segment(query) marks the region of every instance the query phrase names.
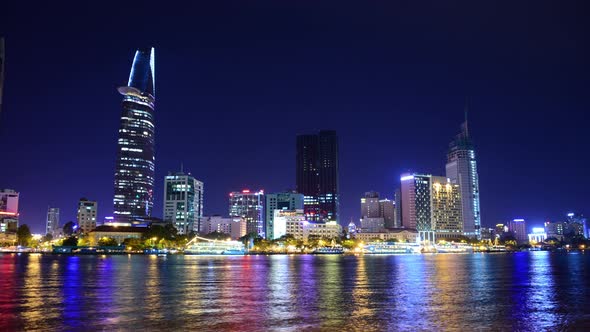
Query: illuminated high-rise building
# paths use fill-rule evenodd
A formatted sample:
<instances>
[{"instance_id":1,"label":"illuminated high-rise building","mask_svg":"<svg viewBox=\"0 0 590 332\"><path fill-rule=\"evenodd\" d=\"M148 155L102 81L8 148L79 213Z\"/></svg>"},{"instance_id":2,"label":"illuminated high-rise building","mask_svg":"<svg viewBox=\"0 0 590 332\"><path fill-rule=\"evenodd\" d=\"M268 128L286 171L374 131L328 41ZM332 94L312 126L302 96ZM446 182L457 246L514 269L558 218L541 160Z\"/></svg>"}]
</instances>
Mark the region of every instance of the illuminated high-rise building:
<instances>
[{"instance_id":1,"label":"illuminated high-rise building","mask_svg":"<svg viewBox=\"0 0 590 332\"><path fill-rule=\"evenodd\" d=\"M431 198L431 176L420 174L404 174L401 178L401 193L402 215L401 221L404 228L416 229L421 239L424 240L435 241L434 231L432 223Z\"/></svg>"},{"instance_id":2,"label":"illuminated high-rise building","mask_svg":"<svg viewBox=\"0 0 590 332\"><path fill-rule=\"evenodd\" d=\"M303 195L296 192L283 192L279 193L271 193L265 195L266 204L265 205L265 219L266 225L265 232L267 239L273 240L276 233L274 229L275 224L274 219L276 210L303 210L304 203L304 199Z\"/></svg>"},{"instance_id":3,"label":"illuminated high-rise building","mask_svg":"<svg viewBox=\"0 0 590 332\"><path fill-rule=\"evenodd\" d=\"M437 239L455 240L463 235L462 204L459 185L450 183L450 179L444 177L432 176L431 179L431 205L432 226L435 231Z\"/></svg>"},{"instance_id":4,"label":"illuminated high-rise building","mask_svg":"<svg viewBox=\"0 0 590 332\"><path fill-rule=\"evenodd\" d=\"M118 90L123 96L121 119L117 149L117 161L115 173L114 204L114 213L115 221L127 221L142 220L151 216L153 204L154 172L154 119L155 85L154 48L147 50L138 50L135 54L127 86L119 87Z\"/></svg>"},{"instance_id":5,"label":"illuminated high-rise building","mask_svg":"<svg viewBox=\"0 0 590 332\"><path fill-rule=\"evenodd\" d=\"M60 216L60 208L48 207L47 217L46 224L46 234L50 234L55 237L57 236L59 232Z\"/></svg>"},{"instance_id":6,"label":"illuminated high-rise building","mask_svg":"<svg viewBox=\"0 0 590 332\"><path fill-rule=\"evenodd\" d=\"M451 183L449 178L424 174L403 174L401 180L402 227L407 228L416 229L422 240L434 241L438 238L451 240L460 236L463 234L462 208L459 186Z\"/></svg>"},{"instance_id":7,"label":"illuminated high-rise building","mask_svg":"<svg viewBox=\"0 0 590 332\"><path fill-rule=\"evenodd\" d=\"M229 196L229 213L230 217L237 217L244 218L246 222L246 229L248 235L254 233L261 237L265 237L264 208L264 192L261 190L257 192L252 192L247 189L245 189L240 192L231 192Z\"/></svg>"},{"instance_id":8,"label":"illuminated high-rise building","mask_svg":"<svg viewBox=\"0 0 590 332\"><path fill-rule=\"evenodd\" d=\"M164 191L164 221L173 223L179 234L187 235L194 230L200 230L200 222L203 215L203 201L204 187L203 182L196 180L192 175L181 172L169 173L165 178Z\"/></svg>"},{"instance_id":9,"label":"illuminated high-rise building","mask_svg":"<svg viewBox=\"0 0 590 332\"><path fill-rule=\"evenodd\" d=\"M467 110L466 112L465 121L462 126L461 131L450 144L447 156L446 175L451 181L451 182L460 186L462 201L463 229L465 235L468 236L480 238L481 217L480 212L480 201L479 184L476 159L474 148L469 135L467 116Z\"/></svg>"},{"instance_id":10,"label":"illuminated high-rise building","mask_svg":"<svg viewBox=\"0 0 590 332\"><path fill-rule=\"evenodd\" d=\"M312 135L298 135L296 142L296 191L304 195L304 212L308 220L313 221L338 221L339 201L339 172L338 149L338 138L335 131L330 131L326 130Z\"/></svg>"},{"instance_id":11,"label":"illuminated high-rise building","mask_svg":"<svg viewBox=\"0 0 590 332\"><path fill-rule=\"evenodd\" d=\"M527 242L528 240L528 235L526 229L526 223L524 219L512 219L514 220L508 222L507 224L509 232L512 232L518 244L522 244Z\"/></svg>"}]
</instances>

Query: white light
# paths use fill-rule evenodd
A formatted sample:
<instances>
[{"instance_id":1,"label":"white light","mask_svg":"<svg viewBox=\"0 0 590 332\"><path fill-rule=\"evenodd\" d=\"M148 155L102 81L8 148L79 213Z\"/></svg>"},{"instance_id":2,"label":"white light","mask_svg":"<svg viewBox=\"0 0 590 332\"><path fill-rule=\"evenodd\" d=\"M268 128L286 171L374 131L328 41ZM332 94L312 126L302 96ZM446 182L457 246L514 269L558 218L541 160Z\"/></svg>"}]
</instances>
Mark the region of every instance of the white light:
<instances>
[{"instance_id":1,"label":"white light","mask_svg":"<svg viewBox=\"0 0 590 332\"><path fill-rule=\"evenodd\" d=\"M405 181L414 179L414 176L412 175L408 175L410 176L405 176L401 177L400 181L401 179L401 181Z\"/></svg>"}]
</instances>

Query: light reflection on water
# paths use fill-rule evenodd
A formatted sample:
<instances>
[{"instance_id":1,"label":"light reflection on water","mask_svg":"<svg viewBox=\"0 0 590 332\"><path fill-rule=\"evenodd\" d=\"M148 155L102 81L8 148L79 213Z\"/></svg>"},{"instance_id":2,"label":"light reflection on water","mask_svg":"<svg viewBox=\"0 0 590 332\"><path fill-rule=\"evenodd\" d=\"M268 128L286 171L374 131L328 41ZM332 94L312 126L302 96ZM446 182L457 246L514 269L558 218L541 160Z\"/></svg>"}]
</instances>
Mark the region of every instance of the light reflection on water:
<instances>
[{"instance_id":1,"label":"light reflection on water","mask_svg":"<svg viewBox=\"0 0 590 332\"><path fill-rule=\"evenodd\" d=\"M546 252L524 252L513 254L371 256L263 256L227 257L179 256L69 256L0 254L0 330L114 330L168 330L189 329L262 331L267 330L409 330L565 330L590 329L590 254L554 254Z\"/></svg>"}]
</instances>

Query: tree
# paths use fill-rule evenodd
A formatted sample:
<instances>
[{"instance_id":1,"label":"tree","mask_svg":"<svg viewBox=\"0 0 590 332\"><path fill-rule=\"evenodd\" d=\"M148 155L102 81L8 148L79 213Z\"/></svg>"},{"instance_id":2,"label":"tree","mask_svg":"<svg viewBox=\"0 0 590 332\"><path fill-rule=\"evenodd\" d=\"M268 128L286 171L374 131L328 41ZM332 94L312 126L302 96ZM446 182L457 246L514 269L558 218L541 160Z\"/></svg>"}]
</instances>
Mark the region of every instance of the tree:
<instances>
[{"instance_id":1,"label":"tree","mask_svg":"<svg viewBox=\"0 0 590 332\"><path fill-rule=\"evenodd\" d=\"M75 236L71 236L63 240L62 245L65 246L77 246L78 242L78 240Z\"/></svg>"},{"instance_id":2,"label":"tree","mask_svg":"<svg viewBox=\"0 0 590 332\"><path fill-rule=\"evenodd\" d=\"M137 238L126 238L125 240L124 238L123 245L124 245L130 250L142 250L146 247L145 246L142 240Z\"/></svg>"},{"instance_id":3,"label":"tree","mask_svg":"<svg viewBox=\"0 0 590 332\"><path fill-rule=\"evenodd\" d=\"M101 246L117 246L119 245L117 241L113 238L109 237L103 237L98 241L98 245Z\"/></svg>"},{"instance_id":4,"label":"tree","mask_svg":"<svg viewBox=\"0 0 590 332\"><path fill-rule=\"evenodd\" d=\"M63 226L63 231L64 235L69 236L71 236L74 232L75 223L71 221L70 221Z\"/></svg>"},{"instance_id":5,"label":"tree","mask_svg":"<svg viewBox=\"0 0 590 332\"><path fill-rule=\"evenodd\" d=\"M45 242L51 242L53 239L53 235L49 233L50 234L46 234L43 238L42 241Z\"/></svg>"},{"instance_id":6,"label":"tree","mask_svg":"<svg viewBox=\"0 0 590 332\"><path fill-rule=\"evenodd\" d=\"M28 225L24 224L20 226L19 226L17 230L17 241L19 245L26 246L32 240L32 236L29 228Z\"/></svg>"}]
</instances>

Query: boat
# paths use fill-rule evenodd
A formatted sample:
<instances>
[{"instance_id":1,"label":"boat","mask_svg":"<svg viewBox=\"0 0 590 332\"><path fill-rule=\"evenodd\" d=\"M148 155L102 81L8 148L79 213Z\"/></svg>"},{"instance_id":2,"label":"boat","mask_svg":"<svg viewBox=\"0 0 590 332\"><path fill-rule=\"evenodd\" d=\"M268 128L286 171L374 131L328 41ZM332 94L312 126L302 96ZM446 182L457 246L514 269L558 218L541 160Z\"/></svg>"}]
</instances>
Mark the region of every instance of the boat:
<instances>
[{"instance_id":1,"label":"boat","mask_svg":"<svg viewBox=\"0 0 590 332\"><path fill-rule=\"evenodd\" d=\"M463 243L448 243L444 244L437 244L435 247L437 253L473 253L475 249L471 245Z\"/></svg>"},{"instance_id":2,"label":"boat","mask_svg":"<svg viewBox=\"0 0 590 332\"><path fill-rule=\"evenodd\" d=\"M344 249L341 247L319 247L321 248L317 248L312 251L312 254L342 254L344 253Z\"/></svg>"},{"instance_id":3,"label":"boat","mask_svg":"<svg viewBox=\"0 0 590 332\"><path fill-rule=\"evenodd\" d=\"M243 243L238 241L211 241L209 242L196 242L188 245L184 250L184 254L193 255L245 255L245 247Z\"/></svg>"},{"instance_id":4,"label":"boat","mask_svg":"<svg viewBox=\"0 0 590 332\"><path fill-rule=\"evenodd\" d=\"M383 254L387 255L404 254L412 254L421 252L421 248L419 244L415 243L401 243L373 242L365 245L363 252L366 254Z\"/></svg>"},{"instance_id":5,"label":"boat","mask_svg":"<svg viewBox=\"0 0 590 332\"><path fill-rule=\"evenodd\" d=\"M494 245L492 246L488 246L487 248L487 252L506 252L508 251L506 247L507 246L501 245Z\"/></svg>"}]
</instances>

